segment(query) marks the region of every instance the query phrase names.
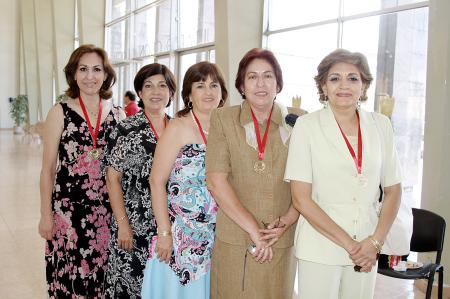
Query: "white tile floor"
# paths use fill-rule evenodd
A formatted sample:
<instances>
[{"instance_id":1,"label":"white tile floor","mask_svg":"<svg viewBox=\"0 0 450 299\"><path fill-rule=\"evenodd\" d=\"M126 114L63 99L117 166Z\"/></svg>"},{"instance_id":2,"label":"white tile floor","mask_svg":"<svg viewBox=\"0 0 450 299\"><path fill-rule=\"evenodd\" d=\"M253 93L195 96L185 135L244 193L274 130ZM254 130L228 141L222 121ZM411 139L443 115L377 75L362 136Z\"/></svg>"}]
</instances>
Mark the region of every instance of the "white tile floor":
<instances>
[{"instance_id":1,"label":"white tile floor","mask_svg":"<svg viewBox=\"0 0 450 299\"><path fill-rule=\"evenodd\" d=\"M44 242L37 233L37 226L39 219L39 177L42 151L42 147L35 140L21 136L16 136L9 130L0 130L0 299L26 299L31 298L35 299L46 298L45 285L45 272L43 256L44 248ZM424 298L424 294L415 289L411 281L405 281L379 276L377 280L376 299L401 299Z\"/></svg>"}]
</instances>

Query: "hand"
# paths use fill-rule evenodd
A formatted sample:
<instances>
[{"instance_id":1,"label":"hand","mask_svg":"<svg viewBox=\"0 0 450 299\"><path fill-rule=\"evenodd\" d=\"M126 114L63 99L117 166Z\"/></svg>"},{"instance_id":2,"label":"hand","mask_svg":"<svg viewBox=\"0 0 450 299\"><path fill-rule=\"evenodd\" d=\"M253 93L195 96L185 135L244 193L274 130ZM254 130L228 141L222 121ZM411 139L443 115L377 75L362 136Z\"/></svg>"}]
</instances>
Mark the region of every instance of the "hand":
<instances>
[{"instance_id":1,"label":"hand","mask_svg":"<svg viewBox=\"0 0 450 299\"><path fill-rule=\"evenodd\" d=\"M156 250L157 256L161 262L169 263L172 254L173 244L172 235L167 235L161 236L163 235L158 235Z\"/></svg>"},{"instance_id":2,"label":"hand","mask_svg":"<svg viewBox=\"0 0 450 299\"><path fill-rule=\"evenodd\" d=\"M356 266L357 265L362 266L360 272L370 272L372 268L376 263L377 259L377 250L369 238L367 238L359 242L359 249L351 255L350 253L350 257Z\"/></svg>"},{"instance_id":3,"label":"hand","mask_svg":"<svg viewBox=\"0 0 450 299\"><path fill-rule=\"evenodd\" d=\"M272 246L273 245L280 239L287 229L288 227L282 220L281 216L280 218L267 225L263 223L265 227L265 229L261 229L259 230L262 235L263 235L261 239L268 242L268 246Z\"/></svg>"},{"instance_id":4,"label":"hand","mask_svg":"<svg viewBox=\"0 0 450 299\"><path fill-rule=\"evenodd\" d=\"M273 257L273 252L272 248L268 245L267 241L261 240L262 236L259 232L259 231L252 234L250 234L250 237L254 244L255 244L256 248L255 254L253 254L255 261L262 263L271 261Z\"/></svg>"},{"instance_id":5,"label":"hand","mask_svg":"<svg viewBox=\"0 0 450 299\"><path fill-rule=\"evenodd\" d=\"M51 214L47 216L41 216L38 227L38 230L41 237L47 240L51 240L53 236L54 230L54 224L53 215Z\"/></svg>"},{"instance_id":6,"label":"hand","mask_svg":"<svg viewBox=\"0 0 450 299\"><path fill-rule=\"evenodd\" d=\"M118 232L117 243L119 248L129 251L133 248L133 233L132 229L127 220L123 221L125 222L119 223L118 228Z\"/></svg>"}]
</instances>

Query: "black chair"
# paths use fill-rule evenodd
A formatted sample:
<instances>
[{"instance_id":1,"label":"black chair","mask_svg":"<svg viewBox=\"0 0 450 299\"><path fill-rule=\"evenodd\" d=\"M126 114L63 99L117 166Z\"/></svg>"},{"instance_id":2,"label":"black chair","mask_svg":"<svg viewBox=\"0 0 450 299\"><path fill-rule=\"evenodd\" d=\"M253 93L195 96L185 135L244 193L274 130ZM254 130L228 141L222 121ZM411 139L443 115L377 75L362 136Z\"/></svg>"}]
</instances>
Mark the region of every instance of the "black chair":
<instances>
[{"instance_id":1,"label":"black chair","mask_svg":"<svg viewBox=\"0 0 450 299\"><path fill-rule=\"evenodd\" d=\"M443 277L444 267L440 264L444 241L446 222L442 217L430 211L422 209L418 209L412 208L413 218L413 232L410 245L410 250L416 252L431 252L436 251L436 258L435 263L428 263L417 269L409 269L403 272L393 270L393 269L381 267L378 268L378 273L391 277L402 279L427 279L428 281L426 293L426 299L431 298L432 287L435 273L438 272L438 298L442 299L443 285Z\"/></svg>"}]
</instances>

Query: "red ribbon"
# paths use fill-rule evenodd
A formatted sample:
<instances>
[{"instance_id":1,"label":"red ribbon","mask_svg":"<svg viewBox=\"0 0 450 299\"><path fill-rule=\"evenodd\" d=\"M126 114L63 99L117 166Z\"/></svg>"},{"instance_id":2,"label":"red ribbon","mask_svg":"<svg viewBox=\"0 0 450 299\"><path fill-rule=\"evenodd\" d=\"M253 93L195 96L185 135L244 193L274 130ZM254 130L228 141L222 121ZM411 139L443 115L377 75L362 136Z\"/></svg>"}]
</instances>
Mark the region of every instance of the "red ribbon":
<instances>
[{"instance_id":1,"label":"red ribbon","mask_svg":"<svg viewBox=\"0 0 450 299\"><path fill-rule=\"evenodd\" d=\"M146 113L144 112L145 117L146 117L149 124L155 136L156 140L157 142L159 138L159 137L156 130L153 125L150 119ZM164 129L166 126L166 118L164 115Z\"/></svg>"},{"instance_id":2,"label":"red ribbon","mask_svg":"<svg viewBox=\"0 0 450 299\"><path fill-rule=\"evenodd\" d=\"M207 143L207 140L202 127L200 123L193 110L191 110L192 114L197 125L202 138L206 146Z\"/></svg>"},{"instance_id":3,"label":"red ribbon","mask_svg":"<svg viewBox=\"0 0 450 299\"><path fill-rule=\"evenodd\" d=\"M269 115L269 116L267 120L267 124L262 141L261 140L260 136L259 125L257 120L252 109L251 108L251 113L255 129L255 132L258 145L258 157L259 161L264 159L264 154L269 130L273 107L272 108Z\"/></svg>"},{"instance_id":4,"label":"red ribbon","mask_svg":"<svg viewBox=\"0 0 450 299\"><path fill-rule=\"evenodd\" d=\"M357 169L358 174L361 174L362 170L362 138L360 124L360 120L358 112L356 112L358 121L358 157L356 157L355 153L352 147L344 133L338 122L338 126L345 141L349 151L355 163L355 165Z\"/></svg>"},{"instance_id":5,"label":"red ribbon","mask_svg":"<svg viewBox=\"0 0 450 299\"><path fill-rule=\"evenodd\" d=\"M100 125L100 121L102 116L102 101L100 97L99 100L99 109L96 123L95 132L93 129L91 124L90 119L83 101L81 95L79 97L79 101L83 114L88 125L88 127L91 137L93 141L93 148L96 148L97 143L97 139L99 132Z\"/></svg>"}]
</instances>

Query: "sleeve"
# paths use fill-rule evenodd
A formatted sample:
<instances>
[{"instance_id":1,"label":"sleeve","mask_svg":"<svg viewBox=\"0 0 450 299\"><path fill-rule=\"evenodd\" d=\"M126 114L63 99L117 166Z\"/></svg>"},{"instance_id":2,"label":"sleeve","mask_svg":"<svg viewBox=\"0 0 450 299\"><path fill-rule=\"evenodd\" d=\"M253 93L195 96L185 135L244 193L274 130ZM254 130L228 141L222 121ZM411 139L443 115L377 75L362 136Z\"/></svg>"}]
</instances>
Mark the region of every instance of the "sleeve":
<instances>
[{"instance_id":1,"label":"sleeve","mask_svg":"<svg viewBox=\"0 0 450 299\"><path fill-rule=\"evenodd\" d=\"M399 159L395 144L393 130L390 120L386 117L387 118L383 118L384 142L385 147L384 168L384 187L392 186L396 184L401 183L402 179L400 162Z\"/></svg>"},{"instance_id":2,"label":"sleeve","mask_svg":"<svg viewBox=\"0 0 450 299\"><path fill-rule=\"evenodd\" d=\"M127 160L128 155L127 152L130 147L128 147L125 129L119 123L113 130L110 135L108 141L103 161L103 168L106 172L106 167L112 167L116 170L123 173L127 168Z\"/></svg>"},{"instance_id":3,"label":"sleeve","mask_svg":"<svg viewBox=\"0 0 450 299\"><path fill-rule=\"evenodd\" d=\"M312 169L311 140L306 128L304 120L300 117L298 118L293 130L291 136L286 164L284 179L286 182L290 182L291 180L300 181L308 183L312 183L312 176L313 178Z\"/></svg>"},{"instance_id":4,"label":"sleeve","mask_svg":"<svg viewBox=\"0 0 450 299\"><path fill-rule=\"evenodd\" d=\"M230 155L229 144L225 135L224 127L220 118L220 114L217 109L212 112L211 117L207 148L206 157L206 172L220 172L229 173L231 170Z\"/></svg>"}]
</instances>

